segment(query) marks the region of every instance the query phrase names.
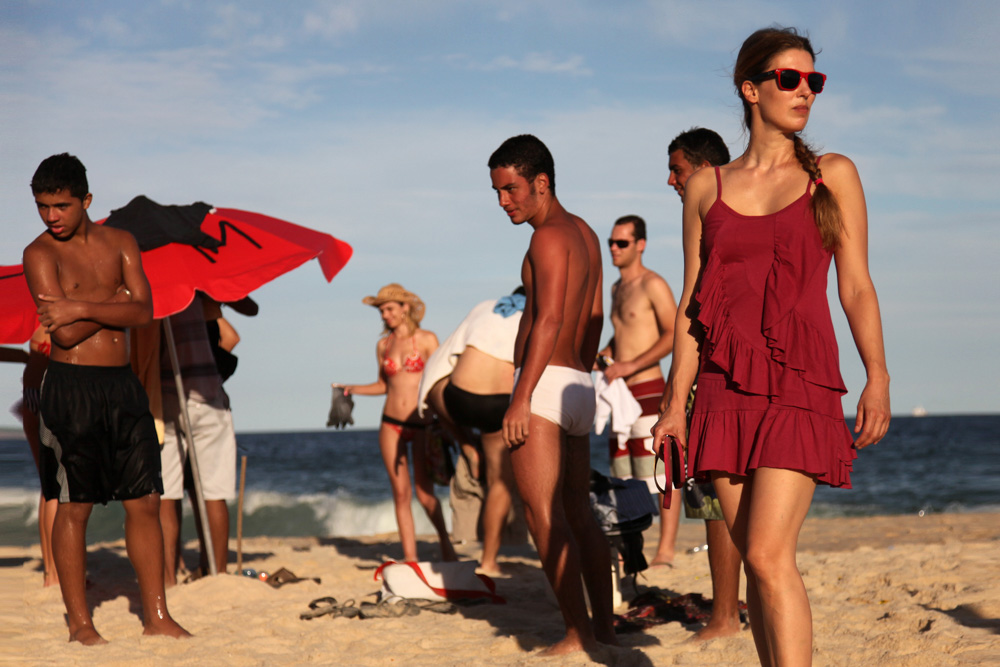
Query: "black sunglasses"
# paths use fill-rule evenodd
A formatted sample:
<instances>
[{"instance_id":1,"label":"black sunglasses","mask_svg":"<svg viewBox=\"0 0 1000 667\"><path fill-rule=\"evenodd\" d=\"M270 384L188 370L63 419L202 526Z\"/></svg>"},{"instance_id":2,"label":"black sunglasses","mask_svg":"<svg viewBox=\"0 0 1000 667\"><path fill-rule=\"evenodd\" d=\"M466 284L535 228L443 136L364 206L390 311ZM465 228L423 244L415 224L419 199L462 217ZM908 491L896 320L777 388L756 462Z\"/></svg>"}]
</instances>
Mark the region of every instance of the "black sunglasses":
<instances>
[{"instance_id":1,"label":"black sunglasses","mask_svg":"<svg viewBox=\"0 0 1000 667\"><path fill-rule=\"evenodd\" d=\"M624 249L628 247L632 242L631 240L619 240L608 238L608 247L610 248L616 246L620 249Z\"/></svg>"},{"instance_id":2,"label":"black sunglasses","mask_svg":"<svg viewBox=\"0 0 1000 667\"><path fill-rule=\"evenodd\" d=\"M805 77L809 88L813 93L818 94L824 90L826 75L819 72L803 72L794 69L780 68L756 75L748 80L755 83L775 78L779 90L794 91L799 87L802 77Z\"/></svg>"}]
</instances>

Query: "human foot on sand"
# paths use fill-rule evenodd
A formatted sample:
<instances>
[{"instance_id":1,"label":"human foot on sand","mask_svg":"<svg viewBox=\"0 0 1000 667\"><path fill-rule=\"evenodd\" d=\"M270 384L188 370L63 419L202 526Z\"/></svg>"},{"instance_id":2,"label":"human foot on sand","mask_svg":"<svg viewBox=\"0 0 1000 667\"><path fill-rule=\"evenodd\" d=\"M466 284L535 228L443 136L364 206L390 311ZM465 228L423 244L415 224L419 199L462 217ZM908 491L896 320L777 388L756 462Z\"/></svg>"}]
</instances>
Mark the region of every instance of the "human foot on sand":
<instances>
[{"instance_id":1,"label":"human foot on sand","mask_svg":"<svg viewBox=\"0 0 1000 667\"><path fill-rule=\"evenodd\" d=\"M143 634L149 636L166 636L176 638L188 638L194 636L178 624L172 618L157 619L151 623L144 624L144 630Z\"/></svg>"},{"instance_id":2,"label":"human foot on sand","mask_svg":"<svg viewBox=\"0 0 1000 667\"><path fill-rule=\"evenodd\" d=\"M494 562L495 563L482 563L475 569L475 573L484 575L493 578L506 578L507 576L501 568L498 563Z\"/></svg>"},{"instance_id":3,"label":"human foot on sand","mask_svg":"<svg viewBox=\"0 0 1000 667\"><path fill-rule=\"evenodd\" d=\"M716 620L714 615L707 624L693 635L688 641L693 642L702 642L722 637L730 636L738 634L742 629L742 625L739 620L738 616L727 620Z\"/></svg>"},{"instance_id":4,"label":"human foot on sand","mask_svg":"<svg viewBox=\"0 0 1000 667\"><path fill-rule=\"evenodd\" d=\"M74 632L71 632L69 642L78 642L86 646L92 646L108 644L108 641L103 638L96 630L93 626L88 625L81 628Z\"/></svg>"},{"instance_id":5,"label":"human foot on sand","mask_svg":"<svg viewBox=\"0 0 1000 667\"><path fill-rule=\"evenodd\" d=\"M568 635L555 644L543 650L539 654L540 657L550 657L566 655L577 652L584 651L592 657L602 654L606 649L594 639L585 642L576 636Z\"/></svg>"}]
</instances>

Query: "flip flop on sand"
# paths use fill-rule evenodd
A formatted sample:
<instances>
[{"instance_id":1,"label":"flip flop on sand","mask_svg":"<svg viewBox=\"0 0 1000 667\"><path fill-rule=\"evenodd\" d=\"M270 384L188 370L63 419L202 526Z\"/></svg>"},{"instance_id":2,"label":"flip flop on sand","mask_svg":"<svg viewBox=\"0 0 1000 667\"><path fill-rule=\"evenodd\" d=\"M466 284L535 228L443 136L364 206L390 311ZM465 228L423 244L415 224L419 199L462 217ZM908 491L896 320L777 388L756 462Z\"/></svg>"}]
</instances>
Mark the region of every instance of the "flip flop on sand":
<instances>
[{"instance_id":1,"label":"flip flop on sand","mask_svg":"<svg viewBox=\"0 0 1000 667\"><path fill-rule=\"evenodd\" d=\"M458 611L458 607L453 603L446 601L436 601L419 599L421 600L409 600L412 604L416 605L419 610L423 611L427 611L444 614L453 614Z\"/></svg>"},{"instance_id":2,"label":"flip flop on sand","mask_svg":"<svg viewBox=\"0 0 1000 667\"><path fill-rule=\"evenodd\" d=\"M330 613L331 618L337 618L341 617L348 618L354 618L360 616L360 609L355 606L355 602L353 599L349 599L342 604L337 606L331 614Z\"/></svg>"},{"instance_id":3,"label":"flip flop on sand","mask_svg":"<svg viewBox=\"0 0 1000 667\"><path fill-rule=\"evenodd\" d=\"M354 599L350 599L339 605L334 597L325 597L316 599L309 603L310 611L300 614L300 619L307 620L328 615L332 618L344 617L347 618L353 618L360 615L360 609L356 607Z\"/></svg>"},{"instance_id":4,"label":"flip flop on sand","mask_svg":"<svg viewBox=\"0 0 1000 667\"><path fill-rule=\"evenodd\" d=\"M321 581L319 578L300 578L286 568L282 567L269 576L266 583L275 588L278 588L285 584L306 581L312 581L320 585Z\"/></svg>"},{"instance_id":5,"label":"flip flop on sand","mask_svg":"<svg viewBox=\"0 0 1000 667\"><path fill-rule=\"evenodd\" d=\"M309 604L310 611L300 613L300 620L309 620L323 616L332 614L336 611L340 609L336 599L332 597L324 597L313 600Z\"/></svg>"},{"instance_id":6,"label":"flip flop on sand","mask_svg":"<svg viewBox=\"0 0 1000 667\"><path fill-rule=\"evenodd\" d=\"M420 608L410 600L396 596L392 596L384 599L376 603L362 603L360 607L360 618L396 618L407 616L418 615L420 612Z\"/></svg>"}]
</instances>

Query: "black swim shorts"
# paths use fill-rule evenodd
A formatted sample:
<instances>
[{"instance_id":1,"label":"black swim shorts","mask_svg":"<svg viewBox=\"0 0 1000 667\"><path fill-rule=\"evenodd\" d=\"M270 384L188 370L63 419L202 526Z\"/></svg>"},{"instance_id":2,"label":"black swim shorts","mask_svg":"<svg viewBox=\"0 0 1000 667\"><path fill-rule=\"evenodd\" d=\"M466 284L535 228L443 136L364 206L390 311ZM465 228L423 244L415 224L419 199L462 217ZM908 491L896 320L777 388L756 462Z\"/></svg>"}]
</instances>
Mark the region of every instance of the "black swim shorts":
<instances>
[{"instance_id":1,"label":"black swim shorts","mask_svg":"<svg viewBox=\"0 0 1000 667\"><path fill-rule=\"evenodd\" d=\"M460 388L449 382L443 392L443 398L446 409L454 422L460 426L477 429L483 433L491 433L501 430L504 416L510 404L510 394L479 395L469 392Z\"/></svg>"},{"instance_id":2,"label":"black swim shorts","mask_svg":"<svg viewBox=\"0 0 1000 667\"><path fill-rule=\"evenodd\" d=\"M51 443L55 456L43 458L43 479L54 479L58 485L60 502L106 503L110 500L127 500L162 492L159 444L145 391L129 366L109 367L75 365L50 360L42 388L39 414L54 438ZM54 463L58 468L54 471L47 469Z\"/></svg>"}]
</instances>

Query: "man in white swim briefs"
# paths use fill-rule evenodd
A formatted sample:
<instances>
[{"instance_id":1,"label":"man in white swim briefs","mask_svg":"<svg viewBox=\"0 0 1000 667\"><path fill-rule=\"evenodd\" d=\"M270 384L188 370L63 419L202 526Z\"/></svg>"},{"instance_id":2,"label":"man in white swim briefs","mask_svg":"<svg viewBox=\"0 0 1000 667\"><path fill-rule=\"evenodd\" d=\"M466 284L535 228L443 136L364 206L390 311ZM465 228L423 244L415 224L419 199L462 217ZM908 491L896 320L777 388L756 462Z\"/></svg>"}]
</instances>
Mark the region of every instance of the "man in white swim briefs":
<instances>
[{"instance_id":1,"label":"man in white swim briefs","mask_svg":"<svg viewBox=\"0 0 1000 667\"><path fill-rule=\"evenodd\" d=\"M596 404L589 371L598 349L603 317L600 241L584 220L567 212L555 197L554 160L545 145L533 135L522 135L506 140L489 158L490 177L499 203L515 226L526 222L534 229L522 267L522 283L526 291L526 302L515 342L514 363L517 370L511 403L503 419L503 440L510 449L515 479L525 506L526 518L544 570L556 596L566 628L566 637L545 651L548 656L599 649L599 643L617 644L613 628L610 548L589 507L590 450L588 441ZM594 622L588 614L581 583L582 574L590 599Z\"/></svg>"}]
</instances>

